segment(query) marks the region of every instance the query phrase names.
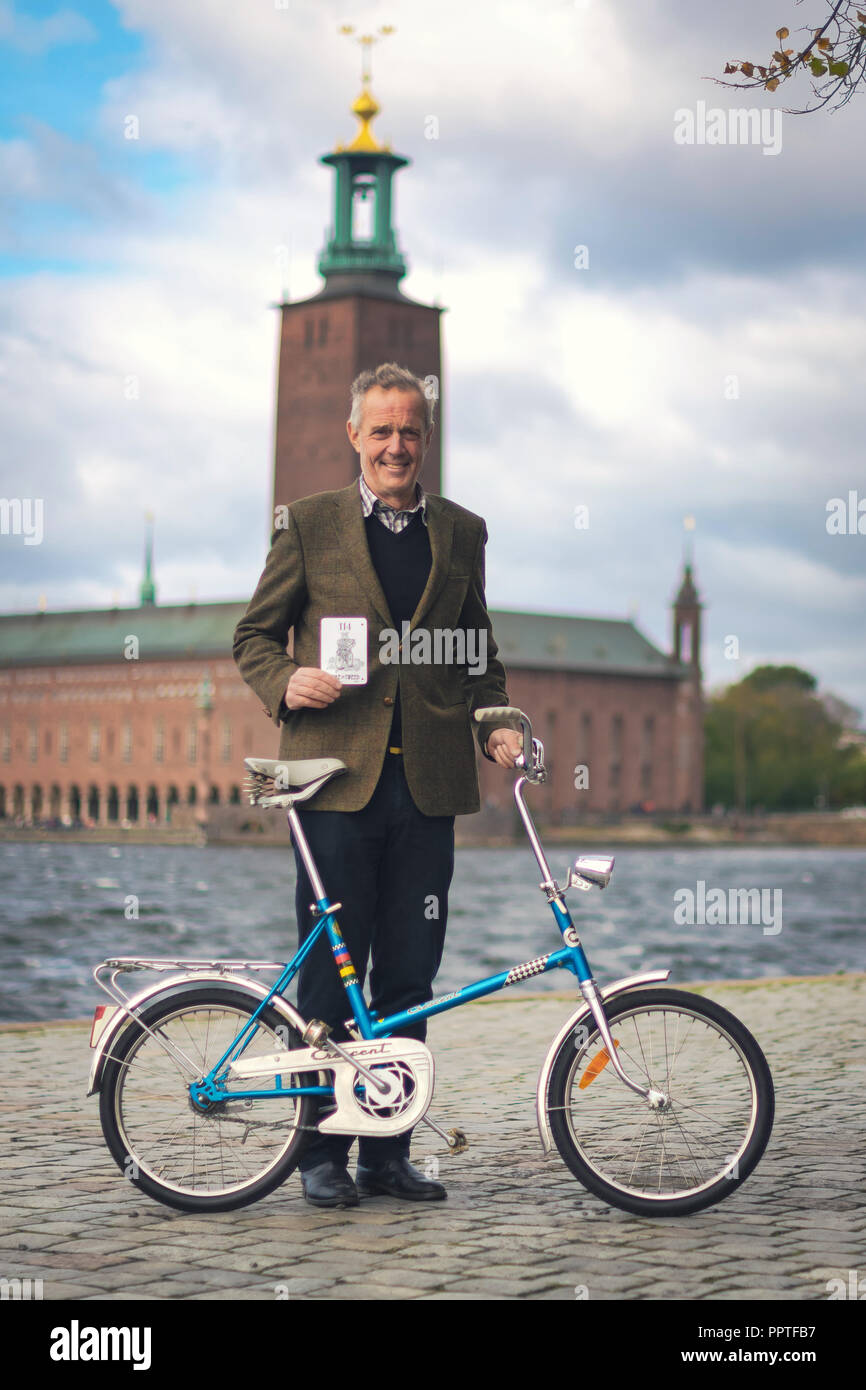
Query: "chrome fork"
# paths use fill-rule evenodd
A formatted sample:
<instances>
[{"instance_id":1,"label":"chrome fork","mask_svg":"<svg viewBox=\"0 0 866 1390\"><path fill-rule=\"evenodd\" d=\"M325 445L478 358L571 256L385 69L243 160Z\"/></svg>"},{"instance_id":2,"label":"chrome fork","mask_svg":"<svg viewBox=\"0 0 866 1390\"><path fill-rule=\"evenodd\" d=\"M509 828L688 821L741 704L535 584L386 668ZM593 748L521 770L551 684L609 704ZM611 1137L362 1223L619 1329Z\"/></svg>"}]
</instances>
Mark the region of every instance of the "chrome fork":
<instances>
[{"instance_id":1,"label":"chrome fork","mask_svg":"<svg viewBox=\"0 0 866 1390\"><path fill-rule=\"evenodd\" d=\"M553 878L536 830L522 793L525 785L545 780L544 751L540 741L532 738L532 766L517 779L514 789L515 800L529 840L543 877L540 887L550 901L556 901L563 912L565 911L564 892ZM647 1101L651 1110L669 1110L671 1103L668 1095L652 1087L646 1087L632 1080L625 1071L618 1056L594 979L580 982L580 989L598 1029L614 1071L623 1084ZM526 768L525 760L521 754L516 760L516 766ZM580 943L575 929L575 945Z\"/></svg>"}]
</instances>

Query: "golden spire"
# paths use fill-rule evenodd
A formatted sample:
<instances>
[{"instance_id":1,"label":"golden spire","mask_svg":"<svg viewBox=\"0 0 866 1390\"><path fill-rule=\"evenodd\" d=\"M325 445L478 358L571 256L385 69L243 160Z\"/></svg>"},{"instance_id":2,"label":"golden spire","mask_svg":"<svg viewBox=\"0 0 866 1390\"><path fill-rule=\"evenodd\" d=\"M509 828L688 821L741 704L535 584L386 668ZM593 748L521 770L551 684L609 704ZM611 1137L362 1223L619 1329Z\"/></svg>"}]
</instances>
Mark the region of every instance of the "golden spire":
<instances>
[{"instance_id":1,"label":"golden spire","mask_svg":"<svg viewBox=\"0 0 866 1390\"><path fill-rule=\"evenodd\" d=\"M362 70L361 74L362 92L350 108L360 122L360 127L353 141L348 146L336 145L336 152L380 152L389 150L389 145L380 145L371 129L371 122L381 109L368 89L371 79L371 52L373 44L379 40L373 34L361 34L355 40L362 49ZM379 36L383 37L395 32L394 26L386 25L379 28ZM339 29L340 33L350 36L356 32L353 25L342 25Z\"/></svg>"}]
</instances>

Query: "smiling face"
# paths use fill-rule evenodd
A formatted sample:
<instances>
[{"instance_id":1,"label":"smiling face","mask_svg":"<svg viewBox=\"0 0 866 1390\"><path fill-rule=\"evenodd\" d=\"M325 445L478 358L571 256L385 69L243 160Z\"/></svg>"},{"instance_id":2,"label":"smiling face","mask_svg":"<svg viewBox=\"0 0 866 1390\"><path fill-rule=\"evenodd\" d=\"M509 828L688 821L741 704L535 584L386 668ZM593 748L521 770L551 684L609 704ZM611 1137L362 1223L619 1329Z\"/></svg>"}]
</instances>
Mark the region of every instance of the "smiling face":
<instances>
[{"instance_id":1,"label":"smiling face","mask_svg":"<svg viewBox=\"0 0 866 1390\"><path fill-rule=\"evenodd\" d=\"M425 434L425 403L418 392L396 388L386 389L376 386L364 394L361 423L358 430L353 429L351 421L347 421L347 431L352 445L359 454L362 473L369 488L378 498L398 510L414 506L416 500L415 485L432 433L432 428Z\"/></svg>"}]
</instances>

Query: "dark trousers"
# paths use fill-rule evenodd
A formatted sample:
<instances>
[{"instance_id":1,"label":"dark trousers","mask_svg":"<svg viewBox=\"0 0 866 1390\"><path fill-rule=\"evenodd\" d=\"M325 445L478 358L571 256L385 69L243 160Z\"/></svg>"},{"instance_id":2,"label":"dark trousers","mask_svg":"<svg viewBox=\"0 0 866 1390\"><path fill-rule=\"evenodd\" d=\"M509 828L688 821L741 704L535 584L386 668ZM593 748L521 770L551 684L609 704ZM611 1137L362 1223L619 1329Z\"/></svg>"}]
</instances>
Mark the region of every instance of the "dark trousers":
<instances>
[{"instance_id":1,"label":"dark trousers","mask_svg":"<svg viewBox=\"0 0 866 1390\"><path fill-rule=\"evenodd\" d=\"M374 1016L392 1014L429 1001L443 951L447 917L447 897L454 865L454 816L426 816L416 808L405 778L402 755L386 754L382 774L370 802L358 812L317 811L298 807L298 815L329 900L343 904L336 916L362 988L371 954L370 1007ZM299 970L298 1007L306 1022L316 1018L332 1025L336 1042L349 1037L343 1024L353 1013L324 930ZM359 1138L359 1162L369 1167L409 1153L410 1131L387 1138ZM353 1136L315 1135L299 1161L302 1172L327 1160L346 1161ZM301 943L316 924L309 908L316 898L296 845L296 908ZM426 1019L401 1028L398 1035L426 1039Z\"/></svg>"}]
</instances>

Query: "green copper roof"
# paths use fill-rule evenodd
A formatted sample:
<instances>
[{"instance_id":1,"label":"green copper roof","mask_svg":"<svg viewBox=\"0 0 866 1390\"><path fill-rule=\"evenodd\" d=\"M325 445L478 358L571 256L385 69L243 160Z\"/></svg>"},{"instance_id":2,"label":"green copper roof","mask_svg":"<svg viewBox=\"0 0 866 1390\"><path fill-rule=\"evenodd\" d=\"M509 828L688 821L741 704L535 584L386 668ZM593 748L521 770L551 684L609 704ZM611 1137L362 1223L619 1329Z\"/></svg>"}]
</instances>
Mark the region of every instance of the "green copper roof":
<instances>
[{"instance_id":1,"label":"green copper roof","mask_svg":"<svg viewBox=\"0 0 866 1390\"><path fill-rule=\"evenodd\" d=\"M234 629L246 610L246 601L59 612L0 614L0 665L9 667L122 660L127 638L138 637L140 659L231 658ZM683 678L689 669L659 651L628 621L495 610L491 610L494 635L505 667L584 671L608 674Z\"/></svg>"},{"instance_id":2,"label":"green copper roof","mask_svg":"<svg viewBox=\"0 0 866 1390\"><path fill-rule=\"evenodd\" d=\"M140 659L168 658L231 657L233 631L247 607L244 601L75 611L0 615L0 665L37 665L122 659L128 636L138 637Z\"/></svg>"},{"instance_id":3,"label":"green copper roof","mask_svg":"<svg viewBox=\"0 0 866 1390\"><path fill-rule=\"evenodd\" d=\"M689 669L662 653L628 620L565 616L498 610L491 610L494 635L505 668L513 666L646 676L685 677Z\"/></svg>"}]
</instances>

